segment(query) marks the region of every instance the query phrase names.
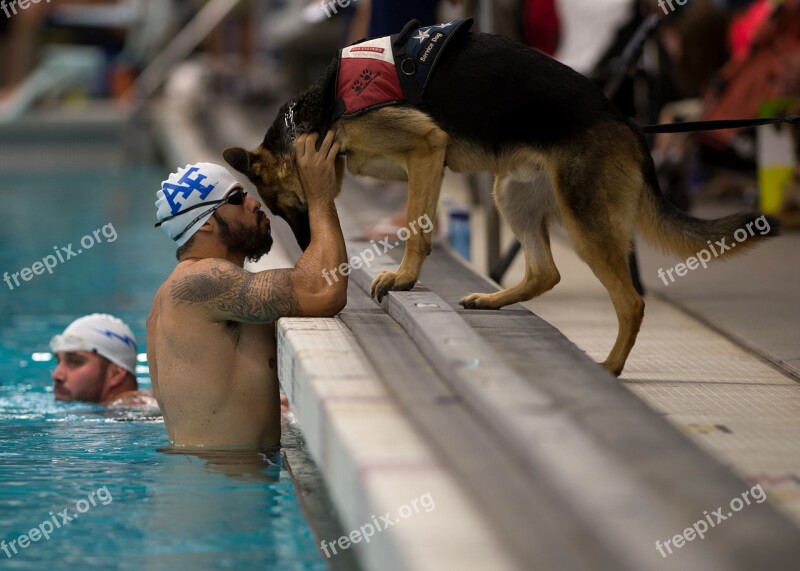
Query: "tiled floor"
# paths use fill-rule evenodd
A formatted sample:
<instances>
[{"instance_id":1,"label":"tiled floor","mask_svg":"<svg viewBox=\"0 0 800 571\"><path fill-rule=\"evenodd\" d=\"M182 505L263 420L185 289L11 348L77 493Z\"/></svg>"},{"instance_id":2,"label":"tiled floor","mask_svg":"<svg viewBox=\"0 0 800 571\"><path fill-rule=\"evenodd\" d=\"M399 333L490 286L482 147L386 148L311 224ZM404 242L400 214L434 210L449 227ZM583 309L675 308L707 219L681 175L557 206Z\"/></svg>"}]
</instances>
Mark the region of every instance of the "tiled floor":
<instances>
[{"instance_id":1,"label":"tiled floor","mask_svg":"<svg viewBox=\"0 0 800 571\"><path fill-rule=\"evenodd\" d=\"M621 379L629 389L753 485L761 483L769 498L800 524L800 384L770 365L661 299L648 296L643 326ZM617 324L613 309L604 289L563 239L554 237L552 246L556 262L562 275L562 282L551 292L526 304L534 312L555 326L598 362L604 359L616 336ZM523 275L519 259L509 272L505 282L514 283Z\"/></svg>"}]
</instances>

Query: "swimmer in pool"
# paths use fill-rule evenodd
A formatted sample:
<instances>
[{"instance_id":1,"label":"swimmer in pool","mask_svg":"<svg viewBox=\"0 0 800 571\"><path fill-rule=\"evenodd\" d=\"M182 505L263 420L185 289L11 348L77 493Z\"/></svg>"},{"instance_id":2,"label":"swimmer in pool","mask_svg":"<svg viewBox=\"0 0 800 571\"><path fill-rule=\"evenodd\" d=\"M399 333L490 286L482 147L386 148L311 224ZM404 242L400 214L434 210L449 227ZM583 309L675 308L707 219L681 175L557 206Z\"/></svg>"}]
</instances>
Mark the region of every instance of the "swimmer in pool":
<instances>
[{"instance_id":1,"label":"swimmer in pool","mask_svg":"<svg viewBox=\"0 0 800 571\"><path fill-rule=\"evenodd\" d=\"M139 390L135 374L137 351L136 339L128 326L121 320L108 314L93 314L75 320L62 333L51 340L50 345L58 363L52 374L55 398L60 401L87 401L109 406L157 406L151 392Z\"/></svg>"},{"instance_id":2,"label":"swimmer in pool","mask_svg":"<svg viewBox=\"0 0 800 571\"><path fill-rule=\"evenodd\" d=\"M276 364L275 322L281 317L302 316L326 317L336 315L346 304L347 279L328 285L322 273L346 262L345 244L334 202L336 191L335 161L339 147L330 131L316 151L317 135L301 135L295 144L297 169L307 202L312 241L294 267L253 273L243 270L244 259L257 260L270 250L272 243L270 223L258 200L248 195L233 175L224 167L204 162L184 167L164 181L156 202L158 223L177 244L177 267L157 291L147 323L148 359L155 394L162 411L171 446L185 448L270 448L280 446L281 412Z\"/></svg>"}]
</instances>

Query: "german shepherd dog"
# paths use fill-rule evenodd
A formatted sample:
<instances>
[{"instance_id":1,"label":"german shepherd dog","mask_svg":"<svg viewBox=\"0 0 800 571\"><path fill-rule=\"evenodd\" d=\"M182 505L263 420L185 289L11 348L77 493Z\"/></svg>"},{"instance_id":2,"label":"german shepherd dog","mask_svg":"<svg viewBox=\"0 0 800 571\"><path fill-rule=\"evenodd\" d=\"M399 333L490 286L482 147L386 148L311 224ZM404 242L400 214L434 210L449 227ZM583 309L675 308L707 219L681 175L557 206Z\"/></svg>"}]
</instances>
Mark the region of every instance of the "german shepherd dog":
<instances>
[{"instance_id":1,"label":"german shepherd dog","mask_svg":"<svg viewBox=\"0 0 800 571\"><path fill-rule=\"evenodd\" d=\"M492 198L522 246L526 258L525 276L519 284L495 293L472 293L459 302L466 309L496 309L546 293L561 280L550 250L548 227L554 220L562 222L577 252L608 291L618 319L618 336L603 366L614 375L620 375L637 336L644 314L644 302L634 287L627 262L637 227L648 241L685 258L693 255L719 240L731 242L734 231L754 222L760 213L737 214L716 220L698 220L674 208L662 195L646 139L639 126L621 113L590 80L538 51L496 35L469 32L454 37L442 55L428 85L423 104L386 106L351 119L340 119L328 126L336 93L336 59L316 83L282 107L260 146L251 152L241 148L227 148L222 155L232 167L248 176L271 211L287 221L303 249L310 241L307 206L294 164L292 139L287 134L290 116L297 134L335 129L351 173L386 180L408 180L407 221L426 215L434 220L445 166L458 173L489 171L495 175ZM417 282L422 263L431 250L431 233L412 233L398 270L383 272L372 281L372 295L380 300L389 290L409 290ZM753 235L725 255L742 252L767 235L777 234L778 223L770 219L770 232ZM340 185L345 161L337 159L337 173Z\"/></svg>"}]
</instances>

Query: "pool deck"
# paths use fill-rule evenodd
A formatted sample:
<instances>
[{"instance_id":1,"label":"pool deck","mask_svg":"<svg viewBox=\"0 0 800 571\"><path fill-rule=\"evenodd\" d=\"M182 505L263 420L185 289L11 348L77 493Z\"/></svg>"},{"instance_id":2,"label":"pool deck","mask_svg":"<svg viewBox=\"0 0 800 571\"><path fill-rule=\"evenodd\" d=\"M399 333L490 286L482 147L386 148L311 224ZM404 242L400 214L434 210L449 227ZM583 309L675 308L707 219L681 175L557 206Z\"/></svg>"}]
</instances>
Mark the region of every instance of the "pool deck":
<instances>
[{"instance_id":1,"label":"pool deck","mask_svg":"<svg viewBox=\"0 0 800 571\"><path fill-rule=\"evenodd\" d=\"M400 249L350 277L348 307L334 319L283 319L279 324L279 375L311 453L320 468L345 530L356 530L390 513L399 523L351 546L365 569L795 569L799 558L800 384L781 363L797 364L797 323L775 311L766 327L784 327L784 333L769 333L785 345L773 360L752 353L659 297L648 295L645 325L620 383L592 362L604 358L616 331L616 322L605 292L564 242L554 238L554 254L564 280L543 298L495 312L465 311L456 302L464 293L497 289L441 245L435 248L414 291L390 293L380 306L367 295L369 281L380 269L394 266ZM156 116L168 158L176 166L200 160L220 161L219 152L230 143L255 147L267 127L224 105L210 113L205 134L176 107L161 107ZM351 255L371 245L356 240L363 226L392 210L370 187L350 178L338 204ZM734 499L759 482L770 501L748 505L698 540L663 558L655 548ZM290 266L298 251L291 247L266 257L271 267ZM734 299L718 312L733 321L742 301ZM287 227L275 222L276 244L291 243ZM435 501L435 510L411 509L425 495ZM463 193L458 177L449 177L445 192ZM512 284L521 269L515 265L507 277ZM752 255L733 262L745 268ZM767 337L751 336L751 348ZM775 241L779 249L798 245ZM685 293L680 283L669 292ZM728 297L720 287L715 299ZM724 329L711 315L707 320Z\"/></svg>"}]
</instances>

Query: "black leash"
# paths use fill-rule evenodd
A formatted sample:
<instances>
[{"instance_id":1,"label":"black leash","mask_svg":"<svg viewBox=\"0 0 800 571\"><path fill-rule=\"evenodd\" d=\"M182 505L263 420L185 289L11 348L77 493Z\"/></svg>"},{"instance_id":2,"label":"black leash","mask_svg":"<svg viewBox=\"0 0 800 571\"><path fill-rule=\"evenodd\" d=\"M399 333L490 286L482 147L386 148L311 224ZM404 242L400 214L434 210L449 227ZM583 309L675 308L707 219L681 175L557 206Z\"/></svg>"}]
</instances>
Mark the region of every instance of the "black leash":
<instances>
[{"instance_id":1,"label":"black leash","mask_svg":"<svg viewBox=\"0 0 800 571\"><path fill-rule=\"evenodd\" d=\"M780 118L740 119L682 122L667 124L659 124L642 126L644 133L672 133L702 131L738 128L750 127L771 124L787 123L790 124L800 124L800 116L796 115Z\"/></svg>"}]
</instances>

